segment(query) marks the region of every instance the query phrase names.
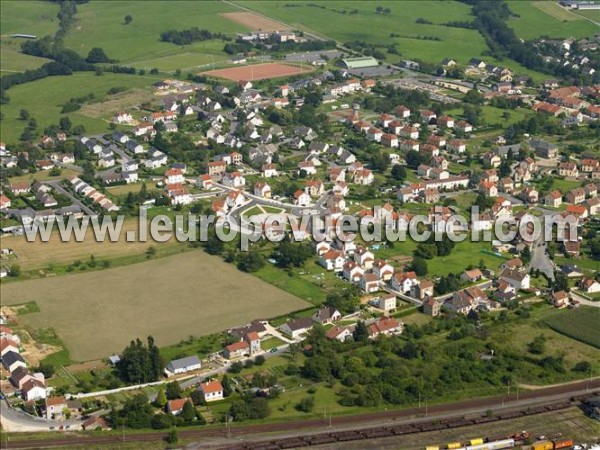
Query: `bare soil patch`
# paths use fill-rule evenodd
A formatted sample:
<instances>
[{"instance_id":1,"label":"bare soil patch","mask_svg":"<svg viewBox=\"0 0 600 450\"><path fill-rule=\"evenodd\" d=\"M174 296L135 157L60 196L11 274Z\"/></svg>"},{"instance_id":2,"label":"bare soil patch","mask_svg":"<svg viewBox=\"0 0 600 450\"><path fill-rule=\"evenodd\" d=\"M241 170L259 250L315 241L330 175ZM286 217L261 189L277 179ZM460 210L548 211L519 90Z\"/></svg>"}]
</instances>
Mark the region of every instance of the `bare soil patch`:
<instances>
[{"instance_id":1,"label":"bare soil patch","mask_svg":"<svg viewBox=\"0 0 600 450\"><path fill-rule=\"evenodd\" d=\"M203 72L202 75L217 77L235 81L246 80L250 81L297 75L313 71L313 68L301 68L296 66L278 63L266 63L239 67L234 67Z\"/></svg>"},{"instance_id":2,"label":"bare soil patch","mask_svg":"<svg viewBox=\"0 0 600 450\"><path fill-rule=\"evenodd\" d=\"M232 21L242 25L253 30L270 31L275 31L290 30L290 27L282 23L252 12L231 12L227 13L222 13L221 15Z\"/></svg>"},{"instance_id":3,"label":"bare soil patch","mask_svg":"<svg viewBox=\"0 0 600 450\"><path fill-rule=\"evenodd\" d=\"M112 95L106 100L101 102L88 104L84 105L79 112L83 115L93 118L102 118L112 114L116 111L123 109L130 109L147 101L151 101L153 99L153 95L149 90L143 89L135 88Z\"/></svg>"}]
</instances>

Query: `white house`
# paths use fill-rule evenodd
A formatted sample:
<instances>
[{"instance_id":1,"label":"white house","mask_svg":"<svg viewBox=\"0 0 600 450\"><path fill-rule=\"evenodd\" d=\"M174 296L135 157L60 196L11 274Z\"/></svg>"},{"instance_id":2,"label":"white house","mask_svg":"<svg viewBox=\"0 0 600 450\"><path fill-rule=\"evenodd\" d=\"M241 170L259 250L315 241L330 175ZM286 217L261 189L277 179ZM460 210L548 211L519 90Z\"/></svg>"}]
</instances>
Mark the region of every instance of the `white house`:
<instances>
[{"instance_id":1,"label":"white house","mask_svg":"<svg viewBox=\"0 0 600 450\"><path fill-rule=\"evenodd\" d=\"M333 250L329 250L321 255L319 259L319 263L328 271L334 271L338 272L343 270L345 259L341 251Z\"/></svg>"},{"instance_id":2,"label":"white house","mask_svg":"<svg viewBox=\"0 0 600 450\"><path fill-rule=\"evenodd\" d=\"M218 401L223 399L223 386L219 380L213 380L202 383L199 388L203 394L204 398L206 402Z\"/></svg>"},{"instance_id":3,"label":"white house","mask_svg":"<svg viewBox=\"0 0 600 450\"><path fill-rule=\"evenodd\" d=\"M199 370L201 367L201 363L198 357L194 355L194 356L187 357L170 361L166 367L166 371L170 374L174 375L184 373L195 370Z\"/></svg>"},{"instance_id":4,"label":"white house","mask_svg":"<svg viewBox=\"0 0 600 450\"><path fill-rule=\"evenodd\" d=\"M393 310L395 310L397 306L397 302L396 295L392 293L380 296L377 300L376 304L378 308L383 310L386 312Z\"/></svg>"}]
</instances>

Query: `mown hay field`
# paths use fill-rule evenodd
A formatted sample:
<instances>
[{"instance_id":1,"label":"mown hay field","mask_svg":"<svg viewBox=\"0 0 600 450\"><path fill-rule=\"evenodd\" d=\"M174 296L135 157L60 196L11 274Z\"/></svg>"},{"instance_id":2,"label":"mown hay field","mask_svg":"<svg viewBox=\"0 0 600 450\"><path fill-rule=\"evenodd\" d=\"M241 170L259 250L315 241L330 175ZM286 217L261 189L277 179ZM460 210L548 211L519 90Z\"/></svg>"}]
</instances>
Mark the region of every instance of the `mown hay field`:
<instances>
[{"instance_id":1,"label":"mown hay field","mask_svg":"<svg viewBox=\"0 0 600 450\"><path fill-rule=\"evenodd\" d=\"M238 271L235 267L201 251L195 251L128 266L86 273L11 283L0 284L3 304L12 305L35 301L41 311L22 316L23 323L35 329L53 327L68 349L73 361L84 361L101 358L120 351L133 339L153 335L160 346L172 345L191 335L200 336L217 332L261 318L273 317L304 308L309 304L250 275Z\"/></svg>"}]
</instances>

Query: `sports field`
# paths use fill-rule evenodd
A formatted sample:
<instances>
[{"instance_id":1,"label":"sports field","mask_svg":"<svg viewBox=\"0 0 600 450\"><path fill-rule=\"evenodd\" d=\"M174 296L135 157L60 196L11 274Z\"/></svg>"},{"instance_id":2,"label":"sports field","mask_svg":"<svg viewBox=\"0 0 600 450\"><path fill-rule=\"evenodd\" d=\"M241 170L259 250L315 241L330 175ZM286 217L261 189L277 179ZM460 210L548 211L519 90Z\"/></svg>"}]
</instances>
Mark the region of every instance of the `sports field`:
<instances>
[{"instance_id":1,"label":"sports field","mask_svg":"<svg viewBox=\"0 0 600 450\"><path fill-rule=\"evenodd\" d=\"M230 12L221 14L228 19L233 21L253 30L272 31L285 30L289 30L290 27L281 23L267 18L261 15L249 12Z\"/></svg>"},{"instance_id":2,"label":"sports field","mask_svg":"<svg viewBox=\"0 0 600 450\"><path fill-rule=\"evenodd\" d=\"M238 67L234 67L203 72L202 75L222 78L235 81L246 80L250 81L298 75L312 71L314 69L278 63L267 63Z\"/></svg>"},{"instance_id":3,"label":"sports field","mask_svg":"<svg viewBox=\"0 0 600 450\"><path fill-rule=\"evenodd\" d=\"M201 251L195 251L129 266L125 269L117 268L94 272L6 284L2 284L3 304L10 305L35 301L41 312L22 316L24 323L34 328L54 328L67 347L73 360L82 361L100 358L122 350L132 339L152 334L160 346L175 344L191 335L199 336L214 333L255 319L273 317L307 307L307 303L252 276L238 271L234 266Z\"/></svg>"}]
</instances>

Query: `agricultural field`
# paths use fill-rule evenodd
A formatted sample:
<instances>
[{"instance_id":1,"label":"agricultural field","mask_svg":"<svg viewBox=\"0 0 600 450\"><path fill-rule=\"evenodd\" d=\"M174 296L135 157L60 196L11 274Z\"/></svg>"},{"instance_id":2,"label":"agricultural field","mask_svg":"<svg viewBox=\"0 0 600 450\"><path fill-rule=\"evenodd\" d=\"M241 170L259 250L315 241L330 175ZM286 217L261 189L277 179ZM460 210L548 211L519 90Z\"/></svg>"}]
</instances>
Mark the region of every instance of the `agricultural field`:
<instances>
[{"instance_id":1,"label":"agricultural field","mask_svg":"<svg viewBox=\"0 0 600 450\"><path fill-rule=\"evenodd\" d=\"M71 98L81 97L93 93L97 100L107 100L107 91L114 87L123 87L127 89L144 89L149 95L152 83L158 80L159 76L146 76L104 73L101 77L89 72L80 72L69 76L55 76L12 87L8 92L10 103L2 106L4 118L0 123L0 130L3 141L10 143L18 141L20 135L25 127L25 122L19 120L19 113L22 108L28 110L37 122L38 128L42 130L52 124L58 124L60 117L66 115L70 117L74 125L83 125L87 133L96 133L108 131L108 123L105 119L114 113L118 106L110 107L110 97L108 105L102 104L85 105L81 110L66 114L61 113L62 107ZM128 92L124 92L116 95L121 97Z\"/></svg>"},{"instance_id":2,"label":"agricultural field","mask_svg":"<svg viewBox=\"0 0 600 450\"><path fill-rule=\"evenodd\" d=\"M245 27L252 29L256 29L264 31L270 31L289 30L290 27L282 23L267 18L261 15L249 12L230 12L221 14L228 19L240 24Z\"/></svg>"},{"instance_id":3,"label":"agricultural field","mask_svg":"<svg viewBox=\"0 0 600 450\"><path fill-rule=\"evenodd\" d=\"M201 251L195 251L129 266L127 270L111 269L62 277L58 277L3 284L2 289L4 303L8 305L35 301L41 312L22 316L24 323L34 329L53 327L64 342L73 361L82 361L101 358L113 352L119 352L134 338L152 334L161 346L174 344L190 335L200 336L219 332L230 327L246 323L252 319L276 316L307 307L307 302L264 283L250 275L239 272L235 267ZM230 284L234 277L238 282Z\"/></svg>"},{"instance_id":4,"label":"agricultural field","mask_svg":"<svg viewBox=\"0 0 600 450\"><path fill-rule=\"evenodd\" d=\"M376 3L353 1L321 5L306 3L291 3L287 1L244 1L240 5L286 23L293 27L344 42L363 40L370 43L386 45L396 44L401 55L390 55L388 61L418 58L434 63L439 63L445 57L450 57L466 64L470 58L482 56L487 46L478 31L442 26L443 22L471 20L470 9L467 5L456 2L422 1L411 3L410 8L403 8L397 2L385 1ZM375 6L388 7L392 10L387 16L375 13ZM433 24L420 24L415 22L420 17ZM441 40L425 40L425 36L438 38ZM353 15L349 13L354 10L359 11ZM393 33L399 37L389 37Z\"/></svg>"},{"instance_id":5,"label":"agricultural field","mask_svg":"<svg viewBox=\"0 0 600 450\"><path fill-rule=\"evenodd\" d=\"M292 76L297 75L301 75L312 71L314 69L308 68L303 68L293 65L277 63L267 63L263 64L259 64L221 69L202 72L202 75L226 79L235 81L246 80L258 80Z\"/></svg>"},{"instance_id":6,"label":"agricultural field","mask_svg":"<svg viewBox=\"0 0 600 450\"><path fill-rule=\"evenodd\" d=\"M221 41L208 41L182 47L160 40L160 33L172 30L180 30L195 27L211 31L232 34L250 29L221 15L223 13L239 11L234 7L221 2L191 2L185 1L151 2L125 1L113 2L98 1L79 5L75 23L65 38L65 45L85 56L92 47L102 47L109 57L118 60L123 64L142 67L146 65L164 70L197 66L205 54L226 55L222 52L225 43ZM188 54L188 58L176 62L168 59L161 64L157 59L173 56L177 54ZM124 24L125 15L131 15L133 20L129 25Z\"/></svg>"},{"instance_id":7,"label":"agricultural field","mask_svg":"<svg viewBox=\"0 0 600 450\"><path fill-rule=\"evenodd\" d=\"M581 306L580 308L572 310L563 310L550 315L545 319L545 323L557 332L581 342L586 343L600 349L600 330L597 325L600 321L600 309L586 306Z\"/></svg>"},{"instance_id":8,"label":"agricultural field","mask_svg":"<svg viewBox=\"0 0 600 450\"><path fill-rule=\"evenodd\" d=\"M509 7L512 12L519 15L520 17L509 20L507 24L514 29L518 36L524 39L532 39L544 36L548 36L552 38L564 38L571 37L578 38L589 37L600 31L600 27L573 12L567 10L558 5L556 1L518 1L509 3Z\"/></svg>"},{"instance_id":9,"label":"agricultural field","mask_svg":"<svg viewBox=\"0 0 600 450\"><path fill-rule=\"evenodd\" d=\"M147 242L125 242L127 230L138 231L138 221L134 217L125 219L118 242L109 242L109 238L102 242L96 242L90 227L83 242L77 242L73 239L67 242L61 241L58 232L54 232L48 242L38 241L34 243L28 242L24 236L3 235L0 239L3 248L7 247L13 249L16 256L15 263L19 264L22 272L29 272L31 276L40 275L45 276L47 272L62 272L66 266L71 265L77 261L86 262L93 256L99 265L106 261L112 265L121 265L128 262L134 262L141 257L143 261L145 252L151 247L155 248L157 256L176 253L187 249L174 239L157 245L151 239ZM79 267L74 270L84 270Z\"/></svg>"}]
</instances>

